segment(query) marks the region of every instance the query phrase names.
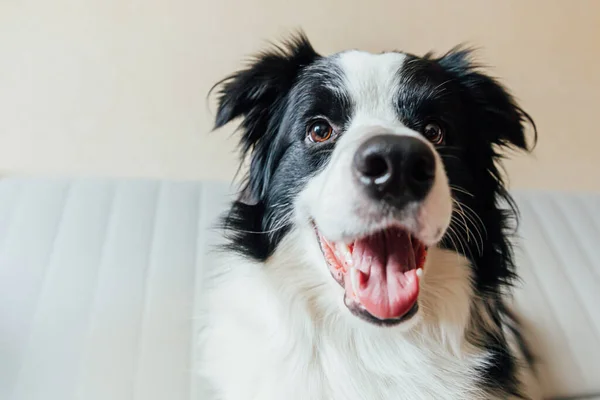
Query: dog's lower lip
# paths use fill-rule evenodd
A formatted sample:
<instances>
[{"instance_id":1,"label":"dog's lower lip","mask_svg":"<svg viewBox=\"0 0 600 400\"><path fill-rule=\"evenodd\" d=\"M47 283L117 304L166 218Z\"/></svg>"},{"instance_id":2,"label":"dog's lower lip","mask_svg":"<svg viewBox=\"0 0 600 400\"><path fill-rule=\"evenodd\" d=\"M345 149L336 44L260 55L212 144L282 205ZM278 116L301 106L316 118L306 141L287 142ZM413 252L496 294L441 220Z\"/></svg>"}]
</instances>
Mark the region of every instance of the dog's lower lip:
<instances>
[{"instance_id":1,"label":"dog's lower lip","mask_svg":"<svg viewBox=\"0 0 600 400\"><path fill-rule=\"evenodd\" d=\"M368 322L381 326L395 326L407 321L417 314L419 306L417 301L408 312L397 318L385 319L380 319L372 315L368 312L355 307L348 307L348 308L352 314ZM346 302L346 298L344 301Z\"/></svg>"}]
</instances>

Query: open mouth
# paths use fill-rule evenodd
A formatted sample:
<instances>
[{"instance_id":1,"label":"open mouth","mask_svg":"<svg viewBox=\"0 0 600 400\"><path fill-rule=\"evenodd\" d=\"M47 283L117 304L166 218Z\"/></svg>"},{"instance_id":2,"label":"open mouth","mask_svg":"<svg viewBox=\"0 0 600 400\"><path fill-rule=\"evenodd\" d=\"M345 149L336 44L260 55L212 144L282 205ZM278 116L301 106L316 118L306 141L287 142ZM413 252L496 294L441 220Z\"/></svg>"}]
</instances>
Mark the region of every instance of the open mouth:
<instances>
[{"instance_id":1,"label":"open mouth","mask_svg":"<svg viewBox=\"0 0 600 400\"><path fill-rule=\"evenodd\" d=\"M426 246L408 232L398 227L390 227L356 240L349 244L331 242L324 238L315 226L322 252L333 277L345 290L344 302L351 312L367 321L382 325L394 325L406 320L413 316L418 311L419 280L422 274L427 252Z\"/></svg>"}]
</instances>

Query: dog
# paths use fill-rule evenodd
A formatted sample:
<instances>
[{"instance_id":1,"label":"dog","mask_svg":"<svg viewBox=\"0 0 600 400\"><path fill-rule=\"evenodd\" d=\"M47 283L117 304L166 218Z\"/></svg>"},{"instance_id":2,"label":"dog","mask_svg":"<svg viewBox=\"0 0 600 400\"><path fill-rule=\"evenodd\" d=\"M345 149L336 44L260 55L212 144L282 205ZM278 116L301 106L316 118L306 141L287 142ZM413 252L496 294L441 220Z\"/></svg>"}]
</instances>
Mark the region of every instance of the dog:
<instances>
[{"instance_id":1,"label":"dog","mask_svg":"<svg viewBox=\"0 0 600 400\"><path fill-rule=\"evenodd\" d=\"M318 54L302 31L259 55L245 68L218 83L217 129L239 118L241 160L249 160L248 173L233 204L222 219L224 242L206 285L207 325L202 334L202 372L223 400L281 400L478 399L539 398L532 360L518 321L508 306L510 290L516 276L510 239L518 212L501 176L500 160L506 148L530 151L538 137L534 122L503 86L474 63L471 49L460 46L439 57L430 53L422 57L397 51L374 54L352 49L326 57ZM535 138L528 142L526 128L532 126Z\"/></svg>"}]
</instances>

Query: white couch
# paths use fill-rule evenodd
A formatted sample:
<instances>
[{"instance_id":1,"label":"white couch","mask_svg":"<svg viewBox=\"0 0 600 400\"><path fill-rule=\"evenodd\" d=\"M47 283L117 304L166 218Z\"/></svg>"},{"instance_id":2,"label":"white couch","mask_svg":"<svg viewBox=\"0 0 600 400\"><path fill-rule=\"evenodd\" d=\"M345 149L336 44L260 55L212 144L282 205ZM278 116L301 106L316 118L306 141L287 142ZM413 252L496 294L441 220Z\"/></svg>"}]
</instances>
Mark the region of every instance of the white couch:
<instances>
[{"instance_id":1,"label":"white couch","mask_svg":"<svg viewBox=\"0 0 600 400\"><path fill-rule=\"evenodd\" d=\"M208 248L217 237L210 228L225 204L229 186L221 183L208 183L126 180L71 180L15 178L0 180L0 400L198 400L210 398L195 372L195 341L202 324L197 312L197 290L210 255ZM516 305L536 337L535 350L541 357L542 382L548 397L600 396L600 195L545 192L515 192L522 214L518 258L523 283L515 295Z\"/></svg>"}]
</instances>

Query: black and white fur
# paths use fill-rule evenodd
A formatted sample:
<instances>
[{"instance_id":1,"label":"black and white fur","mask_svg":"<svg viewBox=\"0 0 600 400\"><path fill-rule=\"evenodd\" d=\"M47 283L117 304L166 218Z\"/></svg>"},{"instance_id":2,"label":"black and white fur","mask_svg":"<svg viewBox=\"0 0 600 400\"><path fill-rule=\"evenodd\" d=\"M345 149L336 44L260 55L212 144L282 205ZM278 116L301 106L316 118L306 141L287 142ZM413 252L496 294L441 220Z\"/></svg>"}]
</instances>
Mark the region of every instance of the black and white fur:
<instances>
[{"instance_id":1,"label":"black and white fur","mask_svg":"<svg viewBox=\"0 0 600 400\"><path fill-rule=\"evenodd\" d=\"M324 57L316 53L302 33L281 46L259 55L249 66L221 82L216 128L241 117L241 151L251 162L240 196L223 218L226 242L207 289L208 325L203 334L203 374L212 382L220 399L309 400L447 399L538 398L530 365L530 354L523 342L517 323L507 308L505 296L516 275L507 231L516 211L498 170L500 152L506 147L528 150L523 126L532 120L497 81L484 74L471 62L469 50L459 48L437 58L429 54L423 57L397 52L374 54L352 50ZM399 222L429 246L416 316L397 326L378 326L352 315L343 303L343 291L329 274L311 222L333 240L362 235L385 226L391 218L374 202L361 195L348 170L355 148L369 136L379 133L413 136L427 142L436 151L436 181L425 200ZM316 117L328 120L336 130L336 138L326 143L311 143L306 137L307 125ZM422 134L423 126L432 119L445 126L445 145L431 145Z\"/></svg>"}]
</instances>

